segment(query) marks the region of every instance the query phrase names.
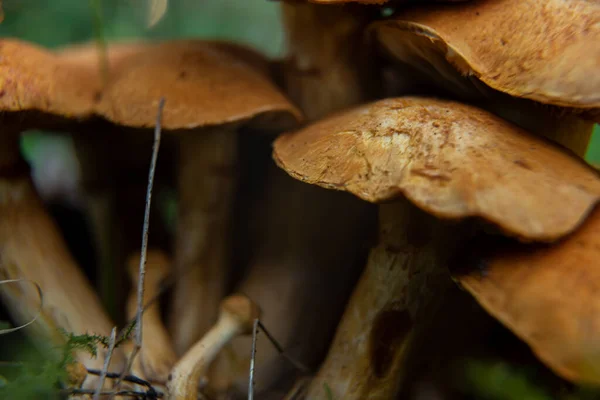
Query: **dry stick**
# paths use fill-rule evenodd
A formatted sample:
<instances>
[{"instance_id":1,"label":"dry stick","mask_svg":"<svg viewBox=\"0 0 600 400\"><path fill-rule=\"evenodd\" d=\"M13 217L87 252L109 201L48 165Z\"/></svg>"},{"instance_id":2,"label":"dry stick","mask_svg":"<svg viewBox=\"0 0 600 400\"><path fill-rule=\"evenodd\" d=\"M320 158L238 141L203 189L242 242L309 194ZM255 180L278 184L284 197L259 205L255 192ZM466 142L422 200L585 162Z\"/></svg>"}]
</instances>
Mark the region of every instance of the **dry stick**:
<instances>
[{"instance_id":1,"label":"dry stick","mask_svg":"<svg viewBox=\"0 0 600 400\"><path fill-rule=\"evenodd\" d=\"M115 347L116 339L116 327L114 327L111 332L108 346L107 355L104 361L104 363L98 386L94 394L93 400L99 400L106 377L112 356L113 351Z\"/></svg>"},{"instance_id":2,"label":"dry stick","mask_svg":"<svg viewBox=\"0 0 600 400\"><path fill-rule=\"evenodd\" d=\"M147 395L157 395L157 393L150 382L133 375L127 375L121 379L124 381L134 383L148 388ZM115 373L107 372L105 377L111 379L120 378L120 373ZM87 369L87 373L94 375L101 375L103 371L95 369Z\"/></svg>"},{"instance_id":3,"label":"dry stick","mask_svg":"<svg viewBox=\"0 0 600 400\"><path fill-rule=\"evenodd\" d=\"M289 362L297 369L305 373L310 373L310 369L301 363L293 359L293 358L286 354L283 348L275 338L269 332L259 319L255 319L252 334L252 342L249 374L248 393L248 400L254 400L254 383L255 365L256 351L257 337L259 329L262 330L265 335L281 356L285 358Z\"/></svg>"},{"instance_id":4,"label":"dry stick","mask_svg":"<svg viewBox=\"0 0 600 400\"><path fill-rule=\"evenodd\" d=\"M295 368L304 373L311 373L310 369L301 363L295 360L286 353L281 345L270 333L259 319L258 326L264 333L271 343L282 357L292 364Z\"/></svg>"},{"instance_id":5,"label":"dry stick","mask_svg":"<svg viewBox=\"0 0 600 400\"><path fill-rule=\"evenodd\" d=\"M248 392L248 400L254 400L254 377L255 369L256 347L259 323L260 323L258 318L254 320L253 326L251 354L249 375Z\"/></svg>"},{"instance_id":6,"label":"dry stick","mask_svg":"<svg viewBox=\"0 0 600 400\"><path fill-rule=\"evenodd\" d=\"M135 343L126 367L115 385L118 388L124 376L128 374L132 366L134 360L142 345L142 320L144 308L143 302L144 294L145 270L148 242L149 223L152 192L159 148L161 140L162 118L165 101L165 97L161 97L159 101L155 127L154 136L153 152L149 170L148 184L145 205L141 253L140 259L139 276L137 294L137 302L136 327Z\"/></svg>"},{"instance_id":7,"label":"dry stick","mask_svg":"<svg viewBox=\"0 0 600 400\"><path fill-rule=\"evenodd\" d=\"M5 284L17 283L22 282L28 282L35 286L40 300L40 304L38 312L35 317L26 323L16 327L3 329L0 329L0 335L5 334L11 333L22 329L32 324L37 321L41 314L43 309L43 293L41 287L35 282L30 280L24 279L9 279L7 280L0 280L0 285Z\"/></svg>"},{"instance_id":8,"label":"dry stick","mask_svg":"<svg viewBox=\"0 0 600 400\"><path fill-rule=\"evenodd\" d=\"M114 391L106 392L102 392L98 393L102 396L109 395L114 395L122 397L127 397L140 398L150 400L162 398L162 394L150 395L146 392L135 391L129 390L122 390L124 391L112 392ZM67 395L91 395L95 393L95 390L83 389L70 389L66 390L61 390L60 394Z\"/></svg>"}]
</instances>

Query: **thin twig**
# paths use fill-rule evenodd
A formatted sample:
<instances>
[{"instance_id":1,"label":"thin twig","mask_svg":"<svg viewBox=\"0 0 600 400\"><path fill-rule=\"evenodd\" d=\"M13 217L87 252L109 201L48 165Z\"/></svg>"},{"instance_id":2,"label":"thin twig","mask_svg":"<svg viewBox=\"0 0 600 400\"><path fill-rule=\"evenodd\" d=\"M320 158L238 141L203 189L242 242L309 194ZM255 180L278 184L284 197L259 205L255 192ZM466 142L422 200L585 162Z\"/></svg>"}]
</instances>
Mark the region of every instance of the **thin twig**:
<instances>
[{"instance_id":1,"label":"thin twig","mask_svg":"<svg viewBox=\"0 0 600 400\"><path fill-rule=\"evenodd\" d=\"M40 302L39 308L35 316L29 321L17 327L2 329L0 329L0 335L15 332L24 328L34 323L41 316L44 305L44 301L43 292L40 286L35 282L31 280L25 279L14 279L0 280L0 285L9 284L13 283L26 282L30 283L35 286L37 291Z\"/></svg>"},{"instance_id":2,"label":"thin twig","mask_svg":"<svg viewBox=\"0 0 600 400\"><path fill-rule=\"evenodd\" d=\"M131 397L144 399L151 400L161 398L163 397L161 393L156 393L153 395L146 392L135 391L127 390L115 392L100 392L99 395L103 396L110 395L114 395L124 397ZM73 388L71 389L61 390L61 394L67 395L71 395L75 394L80 395L91 395L95 393L95 390L85 389Z\"/></svg>"},{"instance_id":3,"label":"thin twig","mask_svg":"<svg viewBox=\"0 0 600 400\"><path fill-rule=\"evenodd\" d=\"M111 332L107 353L98 385L94 394L93 400L99 400L106 377L112 356L116 341L116 335L117 331L115 326Z\"/></svg>"},{"instance_id":4,"label":"thin twig","mask_svg":"<svg viewBox=\"0 0 600 400\"><path fill-rule=\"evenodd\" d=\"M151 200L158 154L161 140L162 117L165 101L164 97L159 100L154 136L154 140L152 156L149 172L146 199L143 229L141 253L139 271L139 277L137 299L136 332L136 347L141 348L142 342L142 322L144 303L143 305L144 293L144 285L147 254L149 228L150 220Z\"/></svg>"},{"instance_id":5,"label":"thin twig","mask_svg":"<svg viewBox=\"0 0 600 400\"><path fill-rule=\"evenodd\" d=\"M127 364L116 384L118 389L123 377L129 373L133 364L134 360L142 346L142 321L144 309L143 298L144 300L144 289L149 226L152 192L157 161L158 153L161 141L162 123L162 118L165 102L165 98L161 96L158 106L154 135L154 140L152 156L149 171L147 190L145 204L145 209L142 238L137 295L136 331L134 345Z\"/></svg>"},{"instance_id":6,"label":"thin twig","mask_svg":"<svg viewBox=\"0 0 600 400\"><path fill-rule=\"evenodd\" d=\"M116 379L120 378L123 381L134 383L143 386L147 387L148 389L147 393L150 395L154 393L158 393L154 388L151 383L145 380L133 375L127 375L121 378L121 374L120 373L106 372L106 378L112 379ZM87 373L94 375L101 375L103 371L95 369L87 369Z\"/></svg>"},{"instance_id":7,"label":"thin twig","mask_svg":"<svg viewBox=\"0 0 600 400\"><path fill-rule=\"evenodd\" d=\"M270 333L262 323L262 322L258 321L258 325L281 356L282 356L291 363L294 367L302 372L306 373L310 373L310 369L301 363L295 360L285 353L284 349Z\"/></svg>"},{"instance_id":8,"label":"thin twig","mask_svg":"<svg viewBox=\"0 0 600 400\"><path fill-rule=\"evenodd\" d=\"M265 335L281 356L282 356L287 360L297 369L305 373L310 373L310 369L301 363L295 360L286 354L283 348L269 332L259 319L255 319L253 324L251 353L248 388L248 400L254 400L254 386L255 366L257 338L259 329L263 331Z\"/></svg>"},{"instance_id":9,"label":"thin twig","mask_svg":"<svg viewBox=\"0 0 600 400\"><path fill-rule=\"evenodd\" d=\"M258 327L260 322L258 318L255 319L253 324L252 339L252 343L251 354L249 375L248 390L248 400L254 400L254 383L255 365L256 351L256 347L258 332Z\"/></svg>"}]
</instances>

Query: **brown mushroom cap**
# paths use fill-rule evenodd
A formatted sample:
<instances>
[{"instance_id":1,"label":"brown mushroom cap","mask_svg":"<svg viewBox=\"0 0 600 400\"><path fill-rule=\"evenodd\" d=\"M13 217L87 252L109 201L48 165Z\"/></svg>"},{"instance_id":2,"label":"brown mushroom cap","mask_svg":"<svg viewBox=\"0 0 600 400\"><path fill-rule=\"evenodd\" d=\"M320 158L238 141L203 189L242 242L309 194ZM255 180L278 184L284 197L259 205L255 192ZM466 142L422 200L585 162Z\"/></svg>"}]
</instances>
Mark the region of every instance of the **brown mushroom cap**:
<instances>
[{"instance_id":1,"label":"brown mushroom cap","mask_svg":"<svg viewBox=\"0 0 600 400\"><path fill-rule=\"evenodd\" d=\"M329 188L348 191L369 202L383 202L404 196L425 211L442 218L480 217L495 224L508 233L529 240L553 240L571 232L580 224L600 198L600 178L595 170L557 146L537 137L494 115L474 107L450 101L422 98L408 97L386 99L338 114L293 133L281 135L274 143L274 157L279 166L299 180Z\"/></svg>"},{"instance_id":2,"label":"brown mushroom cap","mask_svg":"<svg viewBox=\"0 0 600 400\"><path fill-rule=\"evenodd\" d=\"M102 116L115 123L127 126L144 128L153 127L156 119L156 109L159 99L164 96L166 100L163 116L163 128L171 130L190 129L224 124L246 120L263 115L275 118L269 119L269 124L289 126L301 118L299 112L265 76L263 72L252 67L256 62L248 56L250 50L236 56L233 47L213 42L188 40L149 44L133 57L122 60L118 68L112 68L110 79L97 109Z\"/></svg>"},{"instance_id":3,"label":"brown mushroom cap","mask_svg":"<svg viewBox=\"0 0 600 400\"><path fill-rule=\"evenodd\" d=\"M589 111L597 117L600 106L600 77L597 71L600 59L600 2L584 0L483 0L425 8L414 8L401 12L391 20L377 23L373 27L380 42L391 55L425 70L430 69L432 63L447 79L448 72L431 60L432 56L421 44L432 43L440 57L454 66L463 76L477 78L493 89L518 97L522 97L543 103ZM413 42L418 36L422 39L418 46ZM420 53L422 60L410 60ZM411 50L411 41L416 48Z\"/></svg>"},{"instance_id":4,"label":"brown mushroom cap","mask_svg":"<svg viewBox=\"0 0 600 400\"><path fill-rule=\"evenodd\" d=\"M523 340L529 344L538 357L564 378L581 383L600 385L600 300L598 296L600 277L600 208L596 208L580 229L562 241L549 246L513 244L498 246L486 251L484 257L477 259L477 271L455 277L477 300L485 309Z\"/></svg>"},{"instance_id":5,"label":"brown mushroom cap","mask_svg":"<svg viewBox=\"0 0 600 400\"><path fill-rule=\"evenodd\" d=\"M63 64L55 54L38 46L15 39L0 39L0 113L8 113L34 111L70 118L83 118L92 115L94 100L99 90L98 81L91 76L88 70L75 68Z\"/></svg>"}]
</instances>

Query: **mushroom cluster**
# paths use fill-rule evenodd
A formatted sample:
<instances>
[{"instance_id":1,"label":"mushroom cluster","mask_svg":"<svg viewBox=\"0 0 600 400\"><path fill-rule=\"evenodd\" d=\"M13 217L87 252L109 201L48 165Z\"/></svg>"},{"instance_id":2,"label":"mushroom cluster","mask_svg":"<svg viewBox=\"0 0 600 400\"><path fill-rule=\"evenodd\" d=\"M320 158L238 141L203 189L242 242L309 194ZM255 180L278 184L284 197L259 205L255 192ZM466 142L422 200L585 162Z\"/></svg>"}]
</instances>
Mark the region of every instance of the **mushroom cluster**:
<instances>
[{"instance_id":1,"label":"mushroom cluster","mask_svg":"<svg viewBox=\"0 0 600 400\"><path fill-rule=\"evenodd\" d=\"M161 226L152 229L146 267L142 347L129 367L166 399L245 398L251 390L258 398L317 399L412 399L418 374L427 369L441 331L464 337L469 326L456 326L464 292L531 349L534 355L558 377L575 384L600 386L600 300L596 299L596 279L600 279L600 174L583 160L595 122L600 122L600 2L587 0L305 0L285 0L280 3L289 51L283 60L268 60L255 51L237 44L210 40L113 43L106 50L107 71L102 75L95 46L86 45L51 51L14 39L0 39L0 181L0 276L4 279L24 279L38 283L44 297L40 316L27 331L41 344L65 342L57 330L108 336L114 325L136 317L139 255L148 156L160 98L166 99L161 122L166 141L157 176L157 187L177 186L178 210L176 231L172 238ZM28 167L19 154L19 134L32 128L68 132L76 143L101 270L112 271L102 283L120 295L109 313L74 261L31 183ZM0 286L2 301L19 324L32 320L41 309L38 298L17 285ZM110 355L110 371L122 371L138 351L127 340ZM257 319L277 344L255 347ZM76 359L88 370L102 368L104 361L79 352ZM90 374L77 384L92 388L97 381ZM133 286L128 299L124 294L128 279Z\"/></svg>"}]
</instances>

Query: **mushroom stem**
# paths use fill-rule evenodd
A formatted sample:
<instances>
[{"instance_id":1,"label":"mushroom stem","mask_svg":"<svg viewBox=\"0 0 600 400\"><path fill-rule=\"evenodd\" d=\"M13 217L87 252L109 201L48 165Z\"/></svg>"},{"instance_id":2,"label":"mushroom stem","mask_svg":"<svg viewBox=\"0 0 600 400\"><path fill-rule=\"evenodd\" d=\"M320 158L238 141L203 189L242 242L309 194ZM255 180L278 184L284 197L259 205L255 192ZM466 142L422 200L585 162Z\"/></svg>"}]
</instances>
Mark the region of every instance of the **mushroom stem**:
<instances>
[{"instance_id":1,"label":"mushroom stem","mask_svg":"<svg viewBox=\"0 0 600 400\"><path fill-rule=\"evenodd\" d=\"M226 298L221 302L220 313L217 323L180 359L172 370L167 384L168 400L196 400L198 396L198 386L201 378L207 373L209 366L222 349L236 336L251 334L254 320L260 317L260 309L248 297L241 295L233 295Z\"/></svg>"},{"instance_id":2,"label":"mushroom stem","mask_svg":"<svg viewBox=\"0 0 600 400\"><path fill-rule=\"evenodd\" d=\"M208 330L217 318L219 303L225 296L229 263L228 254L234 184L234 171L237 153L237 139L235 129L224 129L206 130L180 138L178 218L175 245L175 273L178 279L175 284L170 324L170 328L176 352L181 355Z\"/></svg>"},{"instance_id":3,"label":"mushroom stem","mask_svg":"<svg viewBox=\"0 0 600 400\"><path fill-rule=\"evenodd\" d=\"M457 226L450 227L410 205L406 199L398 202L380 205L380 237L378 246L373 248L362 276L351 297L328 354L317 375L310 385L306 398L311 399L323 398L324 385L328 385L335 399L392 399L397 395L403 374L410 370L410 366L405 365L407 350L414 344L415 334L428 325L437 306L444 301L447 290L452 284L444 261L456 244Z\"/></svg>"},{"instance_id":4,"label":"mushroom stem","mask_svg":"<svg viewBox=\"0 0 600 400\"><path fill-rule=\"evenodd\" d=\"M288 41L289 55L283 66L284 84L286 92L290 97L302 110L308 120L315 120L332 112L352 106L372 97L378 87L375 80L375 75L370 73L375 69L374 58L368 53L373 50L364 43L363 30L368 21L366 8L360 9L351 5L323 5L292 1L282 3L282 13Z\"/></svg>"},{"instance_id":5,"label":"mushroom stem","mask_svg":"<svg viewBox=\"0 0 600 400\"><path fill-rule=\"evenodd\" d=\"M151 382L165 384L169 373L176 361L176 356L167 331L161 320L159 303L155 302L145 308L143 320L143 330L144 334L142 347L133 367L136 375L140 374L147 380ZM170 261L161 250L150 250L147 255L144 298L145 302L151 301L158 295L162 281L166 278L170 271ZM127 312L127 318L133 321L137 312L137 288L139 276L138 272L140 260L139 254L135 254L128 259L128 270L133 289L128 299Z\"/></svg>"},{"instance_id":6,"label":"mushroom stem","mask_svg":"<svg viewBox=\"0 0 600 400\"><path fill-rule=\"evenodd\" d=\"M61 335L56 332L57 327L80 335L86 332L104 335L109 335L112 324L102 307L98 298L87 280L75 263L55 225L44 209L41 201L34 188L25 163L13 155L18 153L17 143L3 142L0 163L0 273L3 279L25 279L38 283L43 294L43 306L41 318L34 324L32 334L41 334L55 343ZM35 307L26 299L27 295L22 292L16 292L4 284L0 289L0 293L14 318L21 324L35 317L39 308L39 300L35 299ZM88 368L101 368L103 363L102 358L93 358L84 352L79 352L76 358ZM113 364L118 366L122 359L120 352L116 351ZM17 158L18 162L9 161Z\"/></svg>"}]
</instances>

